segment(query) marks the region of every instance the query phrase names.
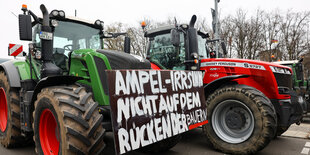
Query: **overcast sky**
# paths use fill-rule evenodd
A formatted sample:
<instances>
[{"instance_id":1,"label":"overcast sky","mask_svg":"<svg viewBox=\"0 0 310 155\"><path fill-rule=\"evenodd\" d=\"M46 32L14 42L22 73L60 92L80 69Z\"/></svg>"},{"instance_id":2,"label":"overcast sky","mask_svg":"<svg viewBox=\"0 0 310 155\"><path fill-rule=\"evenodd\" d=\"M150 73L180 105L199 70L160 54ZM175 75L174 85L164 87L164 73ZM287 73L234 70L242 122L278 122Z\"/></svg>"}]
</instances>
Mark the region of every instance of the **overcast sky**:
<instances>
[{"instance_id":1,"label":"overcast sky","mask_svg":"<svg viewBox=\"0 0 310 155\"><path fill-rule=\"evenodd\" d=\"M28 42L19 40L18 23L17 17L14 16L22 13L21 8L22 4L27 4L29 9L33 11L35 14L40 15L41 13L39 9L40 4L45 4L49 12L53 10L53 9L64 10L67 16L74 16L74 10L77 9L77 17L93 21L100 19L104 21L106 26L114 22L120 22L135 26L138 26L138 21L149 18L158 21L165 21L169 17L176 17L183 21L189 21L191 16L195 14L199 17L208 19L209 26L212 23L210 8L214 8L214 0L0 0L0 7L1 27L0 32L1 36L0 41L0 51L1 49L0 57L7 57L8 43L28 44ZM229 14L234 14L238 8L244 9L251 13L258 8L268 11L279 9L283 11L290 9L294 11L310 11L310 0L220 0L219 7L222 16Z\"/></svg>"}]
</instances>

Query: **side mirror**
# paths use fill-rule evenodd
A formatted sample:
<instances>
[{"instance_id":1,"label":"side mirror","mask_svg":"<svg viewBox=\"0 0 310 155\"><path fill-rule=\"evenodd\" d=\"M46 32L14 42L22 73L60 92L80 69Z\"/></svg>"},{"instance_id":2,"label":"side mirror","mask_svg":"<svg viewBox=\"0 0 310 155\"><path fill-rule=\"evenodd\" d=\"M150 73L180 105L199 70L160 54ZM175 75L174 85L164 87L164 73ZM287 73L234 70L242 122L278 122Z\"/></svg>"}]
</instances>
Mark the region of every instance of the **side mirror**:
<instances>
[{"instance_id":1,"label":"side mirror","mask_svg":"<svg viewBox=\"0 0 310 155\"><path fill-rule=\"evenodd\" d=\"M20 14L19 17L19 30L20 40L31 41L32 39L32 29L31 20L31 16L29 15Z\"/></svg>"},{"instance_id":2,"label":"side mirror","mask_svg":"<svg viewBox=\"0 0 310 155\"><path fill-rule=\"evenodd\" d=\"M130 54L130 38L127 36L126 35L124 42L124 52Z\"/></svg>"},{"instance_id":3,"label":"side mirror","mask_svg":"<svg viewBox=\"0 0 310 155\"><path fill-rule=\"evenodd\" d=\"M180 46L180 33L176 30L178 29L172 29L171 32L171 41L174 47L175 46L177 47Z\"/></svg>"},{"instance_id":4,"label":"side mirror","mask_svg":"<svg viewBox=\"0 0 310 155\"><path fill-rule=\"evenodd\" d=\"M221 45L223 52L224 55L227 55L227 50L226 46L224 42L221 42Z\"/></svg>"}]
</instances>

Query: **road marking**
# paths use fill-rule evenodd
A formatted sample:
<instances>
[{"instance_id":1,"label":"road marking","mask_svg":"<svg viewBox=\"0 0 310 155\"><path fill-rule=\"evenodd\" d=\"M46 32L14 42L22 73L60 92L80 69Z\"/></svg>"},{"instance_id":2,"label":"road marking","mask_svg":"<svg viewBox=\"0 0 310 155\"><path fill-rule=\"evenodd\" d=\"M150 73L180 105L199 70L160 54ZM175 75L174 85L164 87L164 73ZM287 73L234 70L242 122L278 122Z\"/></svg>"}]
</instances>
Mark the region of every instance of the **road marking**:
<instances>
[{"instance_id":1,"label":"road marking","mask_svg":"<svg viewBox=\"0 0 310 155\"><path fill-rule=\"evenodd\" d=\"M308 155L308 154L310 150L309 148L303 148L301 152L301 154L307 154Z\"/></svg>"},{"instance_id":2,"label":"road marking","mask_svg":"<svg viewBox=\"0 0 310 155\"><path fill-rule=\"evenodd\" d=\"M310 142L306 142L305 147L310 147Z\"/></svg>"}]
</instances>

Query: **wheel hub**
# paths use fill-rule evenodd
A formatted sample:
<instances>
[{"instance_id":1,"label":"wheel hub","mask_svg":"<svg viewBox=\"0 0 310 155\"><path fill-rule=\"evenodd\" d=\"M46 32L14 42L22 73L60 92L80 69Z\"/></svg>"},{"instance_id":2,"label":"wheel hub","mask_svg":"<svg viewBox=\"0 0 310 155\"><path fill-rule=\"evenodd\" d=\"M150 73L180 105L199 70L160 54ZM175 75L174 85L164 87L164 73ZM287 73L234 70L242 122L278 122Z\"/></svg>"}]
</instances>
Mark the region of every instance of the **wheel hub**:
<instances>
[{"instance_id":1,"label":"wheel hub","mask_svg":"<svg viewBox=\"0 0 310 155\"><path fill-rule=\"evenodd\" d=\"M241 114L243 113L237 112L236 112L232 111L234 112L229 112L226 114L225 121L228 128L233 129L240 129L244 126L246 121L245 120L245 116Z\"/></svg>"},{"instance_id":2,"label":"wheel hub","mask_svg":"<svg viewBox=\"0 0 310 155\"><path fill-rule=\"evenodd\" d=\"M3 133L6 130L7 126L8 115L6 114L8 113L7 110L7 100L5 92L3 88L1 86L0 89L0 129Z\"/></svg>"},{"instance_id":3,"label":"wheel hub","mask_svg":"<svg viewBox=\"0 0 310 155\"><path fill-rule=\"evenodd\" d=\"M59 139L60 135L59 134L59 128L57 125L56 119L55 118L53 114L49 109L44 109L40 117L39 132L41 147L45 155L49 155L58 154L59 150L59 143L60 145Z\"/></svg>"},{"instance_id":4,"label":"wheel hub","mask_svg":"<svg viewBox=\"0 0 310 155\"><path fill-rule=\"evenodd\" d=\"M255 122L253 114L249 108L243 103L237 100L226 100L217 104L217 105L213 111L211 118L211 121L212 127L217 136L226 142L235 144L244 142L245 141L252 135L254 128L254 124Z\"/></svg>"}]
</instances>

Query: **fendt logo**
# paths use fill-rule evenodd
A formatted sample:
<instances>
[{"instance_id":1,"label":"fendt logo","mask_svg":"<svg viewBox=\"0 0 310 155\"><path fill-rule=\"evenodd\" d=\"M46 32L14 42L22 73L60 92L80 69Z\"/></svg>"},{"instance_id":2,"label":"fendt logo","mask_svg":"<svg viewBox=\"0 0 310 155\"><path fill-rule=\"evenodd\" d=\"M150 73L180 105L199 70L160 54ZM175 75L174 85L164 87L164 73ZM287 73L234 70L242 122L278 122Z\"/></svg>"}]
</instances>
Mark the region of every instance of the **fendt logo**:
<instances>
[{"instance_id":1,"label":"fendt logo","mask_svg":"<svg viewBox=\"0 0 310 155\"><path fill-rule=\"evenodd\" d=\"M9 48L8 53L9 56L23 56L22 50L23 52L23 46L18 44L9 44Z\"/></svg>"}]
</instances>

